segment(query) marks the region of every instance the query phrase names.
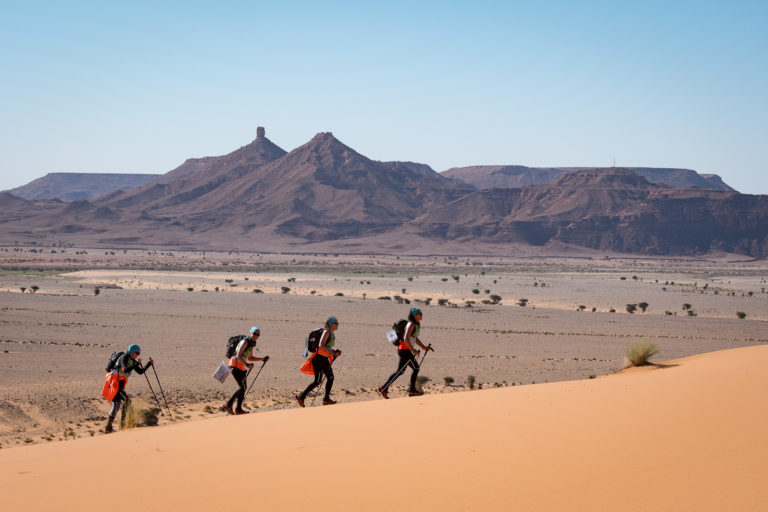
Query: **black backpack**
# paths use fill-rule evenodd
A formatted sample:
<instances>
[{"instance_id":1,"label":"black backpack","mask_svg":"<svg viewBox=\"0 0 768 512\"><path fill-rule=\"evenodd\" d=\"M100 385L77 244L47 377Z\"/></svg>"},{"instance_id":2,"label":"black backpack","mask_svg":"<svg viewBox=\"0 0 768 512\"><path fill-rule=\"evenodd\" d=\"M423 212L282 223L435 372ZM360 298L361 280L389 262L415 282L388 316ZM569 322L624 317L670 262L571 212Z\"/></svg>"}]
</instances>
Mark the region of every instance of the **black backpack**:
<instances>
[{"instance_id":1,"label":"black backpack","mask_svg":"<svg viewBox=\"0 0 768 512\"><path fill-rule=\"evenodd\" d=\"M226 350L225 357L230 358L234 356L238 345L243 338L248 338L247 336L243 335L237 335L229 338L226 346ZM249 345L253 344L250 339L249 339Z\"/></svg>"},{"instance_id":2,"label":"black backpack","mask_svg":"<svg viewBox=\"0 0 768 512\"><path fill-rule=\"evenodd\" d=\"M116 352L113 352L109 358L105 371L110 372L114 369L114 367L116 364L118 359L123 355L124 355L124 352L120 351Z\"/></svg>"},{"instance_id":3,"label":"black backpack","mask_svg":"<svg viewBox=\"0 0 768 512\"><path fill-rule=\"evenodd\" d=\"M309 353L313 353L317 351L322 335L326 328L319 328L310 332L307 337L305 341L304 357L307 357Z\"/></svg>"},{"instance_id":4,"label":"black backpack","mask_svg":"<svg viewBox=\"0 0 768 512\"><path fill-rule=\"evenodd\" d=\"M394 346L395 345L399 345L399 343L405 339L405 330L409 320L405 319L400 319L392 326L393 330L397 333L397 340L392 342Z\"/></svg>"}]
</instances>

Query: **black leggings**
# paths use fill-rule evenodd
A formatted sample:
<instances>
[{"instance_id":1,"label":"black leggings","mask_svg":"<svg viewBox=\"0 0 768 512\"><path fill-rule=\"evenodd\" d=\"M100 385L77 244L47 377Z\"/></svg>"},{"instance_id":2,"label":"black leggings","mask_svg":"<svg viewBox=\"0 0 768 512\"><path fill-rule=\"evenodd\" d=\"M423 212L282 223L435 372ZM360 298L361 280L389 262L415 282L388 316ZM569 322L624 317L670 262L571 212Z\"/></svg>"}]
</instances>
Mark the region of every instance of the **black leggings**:
<instances>
[{"instance_id":1,"label":"black leggings","mask_svg":"<svg viewBox=\"0 0 768 512\"><path fill-rule=\"evenodd\" d=\"M313 358L312 361L314 373L314 379L300 395L303 400L310 392L319 385L324 374L326 381L324 400L330 400L330 395L333 384L334 378L330 360L326 357L317 353Z\"/></svg>"},{"instance_id":2,"label":"black leggings","mask_svg":"<svg viewBox=\"0 0 768 512\"><path fill-rule=\"evenodd\" d=\"M227 402L227 406L232 407L235 401L237 401L236 411L242 411L242 405L247 389L247 372L243 370L233 367L231 371L232 375L239 387L233 394Z\"/></svg>"},{"instance_id":3,"label":"black leggings","mask_svg":"<svg viewBox=\"0 0 768 512\"><path fill-rule=\"evenodd\" d=\"M409 391L416 391L416 382L420 366L412 352L407 349L398 349L399 362L397 370L388 378L385 384L382 388L386 391L394 382L400 376L405 372L407 366L411 366L412 370L410 378L410 384Z\"/></svg>"},{"instance_id":4,"label":"black leggings","mask_svg":"<svg viewBox=\"0 0 768 512\"><path fill-rule=\"evenodd\" d=\"M124 390L124 388L127 380L121 379L119 381L119 388L112 402L112 406L109 415L109 422L111 423L115 418L120 408L123 401L128 401L130 400L127 394ZM124 423L125 413L125 408L123 408L123 412L121 418L121 424Z\"/></svg>"}]
</instances>

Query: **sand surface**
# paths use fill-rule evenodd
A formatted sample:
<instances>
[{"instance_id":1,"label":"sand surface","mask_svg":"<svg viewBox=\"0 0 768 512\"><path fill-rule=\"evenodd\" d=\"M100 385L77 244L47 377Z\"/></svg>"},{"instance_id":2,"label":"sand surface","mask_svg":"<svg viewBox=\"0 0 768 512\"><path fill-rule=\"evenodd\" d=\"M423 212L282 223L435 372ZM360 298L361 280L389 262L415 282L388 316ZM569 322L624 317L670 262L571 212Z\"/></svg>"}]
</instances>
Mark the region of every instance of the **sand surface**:
<instances>
[{"instance_id":1,"label":"sand surface","mask_svg":"<svg viewBox=\"0 0 768 512\"><path fill-rule=\"evenodd\" d=\"M768 489L763 480L768 468L768 412L763 405L768 388L768 347L758 346L701 355L597 379L366 402L346 403L331 407L283 410L134 430L96 438L2 450L0 454L0 492L5 510L90 511L130 501L143 510L220 510L236 506L269 510L387 511L392 510L500 511L517 510L675 510L764 510Z\"/></svg>"}]
</instances>

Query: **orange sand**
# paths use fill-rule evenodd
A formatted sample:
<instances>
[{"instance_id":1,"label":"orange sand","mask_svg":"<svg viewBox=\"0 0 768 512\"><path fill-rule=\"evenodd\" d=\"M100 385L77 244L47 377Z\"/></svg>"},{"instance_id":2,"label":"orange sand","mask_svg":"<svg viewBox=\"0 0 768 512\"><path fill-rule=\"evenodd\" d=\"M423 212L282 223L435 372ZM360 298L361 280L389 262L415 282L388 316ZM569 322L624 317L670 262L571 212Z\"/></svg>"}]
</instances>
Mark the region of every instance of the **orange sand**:
<instances>
[{"instance_id":1,"label":"orange sand","mask_svg":"<svg viewBox=\"0 0 768 512\"><path fill-rule=\"evenodd\" d=\"M764 479L768 471L768 346L755 346L691 357L659 367L635 369L600 379L346 404L213 419L130 431L83 440L0 450L0 509L37 511L142 510L216 511L245 507L256 510L368 511L651 510L766 510L768 492Z\"/></svg>"}]
</instances>

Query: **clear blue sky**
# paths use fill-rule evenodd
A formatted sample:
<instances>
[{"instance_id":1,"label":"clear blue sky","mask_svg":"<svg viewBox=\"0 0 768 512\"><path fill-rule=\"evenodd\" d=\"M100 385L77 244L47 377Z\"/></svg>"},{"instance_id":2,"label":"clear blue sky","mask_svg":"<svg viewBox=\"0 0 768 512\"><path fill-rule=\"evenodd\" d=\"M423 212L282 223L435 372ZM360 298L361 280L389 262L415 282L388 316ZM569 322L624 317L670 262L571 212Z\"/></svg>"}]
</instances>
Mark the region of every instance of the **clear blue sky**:
<instances>
[{"instance_id":1,"label":"clear blue sky","mask_svg":"<svg viewBox=\"0 0 768 512\"><path fill-rule=\"evenodd\" d=\"M768 194L768 1L746 1L466 1L313 2L200 1L29 1L3 2L0 17L0 191L21 185L50 172L168 172L190 157L223 155L253 140L257 126L265 126L269 139L288 151L326 130L359 152L375 160L409 160L425 163L440 171L459 165L502 164L541 166L631 166L681 167L718 175L741 192Z\"/></svg>"}]
</instances>

